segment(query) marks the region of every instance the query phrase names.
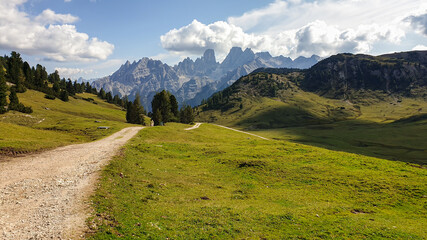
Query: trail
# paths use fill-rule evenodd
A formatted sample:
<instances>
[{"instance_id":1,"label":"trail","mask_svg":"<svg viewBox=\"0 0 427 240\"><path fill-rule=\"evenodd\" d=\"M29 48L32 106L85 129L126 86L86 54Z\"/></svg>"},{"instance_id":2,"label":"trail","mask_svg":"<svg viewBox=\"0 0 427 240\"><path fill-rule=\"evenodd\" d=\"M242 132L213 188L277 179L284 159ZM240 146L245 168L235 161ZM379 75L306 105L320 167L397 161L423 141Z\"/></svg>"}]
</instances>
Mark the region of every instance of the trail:
<instances>
[{"instance_id":1,"label":"trail","mask_svg":"<svg viewBox=\"0 0 427 240\"><path fill-rule=\"evenodd\" d=\"M201 126L200 125L203 123L197 123L193 126L185 129L183 130L192 130L197 128Z\"/></svg>"},{"instance_id":2,"label":"trail","mask_svg":"<svg viewBox=\"0 0 427 240\"><path fill-rule=\"evenodd\" d=\"M122 130L106 138L94 142L67 146L38 154L14 159L0 163L0 239L79 239L86 229L85 221L88 216L89 207L88 198L94 190L99 171L117 152L119 148L140 131L143 127L131 127Z\"/></svg>"},{"instance_id":3,"label":"trail","mask_svg":"<svg viewBox=\"0 0 427 240\"><path fill-rule=\"evenodd\" d=\"M224 126L215 124L212 124L226 129L227 129L238 132L246 134L260 138L264 140L270 140L270 139L254 134L247 132L239 130Z\"/></svg>"}]
</instances>

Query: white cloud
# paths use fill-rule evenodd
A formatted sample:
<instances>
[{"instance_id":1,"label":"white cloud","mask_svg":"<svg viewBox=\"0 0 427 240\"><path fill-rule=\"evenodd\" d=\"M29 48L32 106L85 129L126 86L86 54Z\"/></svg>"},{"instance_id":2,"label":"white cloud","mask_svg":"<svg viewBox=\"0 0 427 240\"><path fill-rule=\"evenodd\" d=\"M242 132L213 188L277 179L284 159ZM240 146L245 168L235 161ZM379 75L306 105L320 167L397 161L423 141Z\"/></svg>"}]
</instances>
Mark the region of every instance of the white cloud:
<instances>
[{"instance_id":1,"label":"white cloud","mask_svg":"<svg viewBox=\"0 0 427 240\"><path fill-rule=\"evenodd\" d=\"M60 24L72 23L76 22L78 19L79 21L78 17L73 16L70 14L57 14L53 11L50 9L45 9L41 14L36 17L35 16L35 21L36 21L43 25L49 24L62 23Z\"/></svg>"},{"instance_id":2,"label":"white cloud","mask_svg":"<svg viewBox=\"0 0 427 240\"><path fill-rule=\"evenodd\" d=\"M173 52L185 52L191 54L199 54L208 49L215 49L220 54L227 52L232 46L238 46L255 47L263 41L263 37L244 33L242 29L231 24L220 21L207 25L203 24L196 20L195 19L192 23L179 29L174 29L161 36L161 41L163 48Z\"/></svg>"},{"instance_id":3,"label":"white cloud","mask_svg":"<svg viewBox=\"0 0 427 240\"><path fill-rule=\"evenodd\" d=\"M339 52L369 52L375 42L386 40L397 44L404 35L403 31L397 28L391 26L367 25L362 25L355 29L341 29L337 26L332 26L323 21L315 21L300 28L281 32L277 34L250 34L246 33L240 28L234 25L224 22L216 22L212 24L205 25L195 20L191 24L179 29L173 29L161 37L162 46L168 51L177 52L182 52L190 54L200 54L205 50L210 48L215 49L219 56L219 59L223 58L233 46L239 46L243 48L252 48L255 52L262 51L268 51L274 55L282 55L294 57L301 56L310 56L314 54L321 56L327 56Z\"/></svg>"},{"instance_id":4,"label":"white cloud","mask_svg":"<svg viewBox=\"0 0 427 240\"><path fill-rule=\"evenodd\" d=\"M208 48L214 49L219 54L219 59L227 53L231 47L236 46L244 48L250 47L255 51L268 51L273 55L282 55L294 57L301 56L309 56L316 54L324 57L341 52L368 53L372 51L374 44L384 42L398 45L405 36L409 26L403 21L410 13L423 8L427 9L421 0L391 0L387 1L377 0L321 0L315 1L293 0L289 1L277 0L263 8L247 12L241 16L228 18L227 22L219 21L207 25L195 20L188 25L178 29L174 29L161 36L162 46L167 50L175 53L188 54L200 54Z\"/></svg>"},{"instance_id":5,"label":"white cloud","mask_svg":"<svg viewBox=\"0 0 427 240\"><path fill-rule=\"evenodd\" d=\"M15 50L25 54L43 56L46 60L50 60L62 62L77 61L93 61L106 59L114 50L114 45L105 41L101 41L96 38L91 38L85 33L78 32L74 25L68 25L78 20L78 18L69 14L58 14L49 9L45 10L39 15L35 17L30 16L18 8L27 0L0 0L0 36L0 48L7 50Z\"/></svg>"},{"instance_id":6,"label":"white cloud","mask_svg":"<svg viewBox=\"0 0 427 240\"><path fill-rule=\"evenodd\" d=\"M247 12L240 16L228 18L228 22L242 28L243 30L251 32L278 32L300 28L308 23L320 20L332 25L338 25L342 28L353 28L359 25L368 25L372 24L385 25L400 22L406 14L422 7L425 7L422 0L338 0L329 0L307 1L308 0L292 1L277 0L263 8Z\"/></svg>"},{"instance_id":7,"label":"white cloud","mask_svg":"<svg viewBox=\"0 0 427 240\"><path fill-rule=\"evenodd\" d=\"M80 77L77 75L80 75L85 74L83 75L89 74L93 72L93 70L87 70L79 68L55 68L55 70L57 70L61 78L65 78Z\"/></svg>"},{"instance_id":8,"label":"white cloud","mask_svg":"<svg viewBox=\"0 0 427 240\"><path fill-rule=\"evenodd\" d=\"M73 0L64 0L64 2L71 2Z\"/></svg>"},{"instance_id":9,"label":"white cloud","mask_svg":"<svg viewBox=\"0 0 427 240\"><path fill-rule=\"evenodd\" d=\"M421 51L427 50L427 46L423 45L419 45L415 46L412 50L416 50L420 51L423 50Z\"/></svg>"}]
</instances>

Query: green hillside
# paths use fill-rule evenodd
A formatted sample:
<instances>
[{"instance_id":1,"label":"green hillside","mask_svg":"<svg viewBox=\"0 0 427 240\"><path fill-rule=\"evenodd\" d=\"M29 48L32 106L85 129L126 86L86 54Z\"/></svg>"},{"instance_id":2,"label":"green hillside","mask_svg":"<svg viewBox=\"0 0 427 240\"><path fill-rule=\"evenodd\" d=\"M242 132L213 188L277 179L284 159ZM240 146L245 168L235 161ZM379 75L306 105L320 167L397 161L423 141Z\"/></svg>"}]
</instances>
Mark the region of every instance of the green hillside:
<instances>
[{"instance_id":1,"label":"green hillside","mask_svg":"<svg viewBox=\"0 0 427 240\"><path fill-rule=\"evenodd\" d=\"M366 155L421 164L427 164L427 137L426 133L427 125L424 117L427 113L427 98L423 95L412 96L402 93L387 93L381 90L358 89L348 89L345 97L330 98L331 91L326 95L303 90L302 86L307 73L303 72L283 73L271 70L264 72L256 72L241 78L228 88L221 92L215 94L198 108L196 121L211 122L256 132L267 137L290 140L302 143L338 150L364 154ZM401 119L410 119L405 122Z\"/></svg>"},{"instance_id":2,"label":"green hillside","mask_svg":"<svg viewBox=\"0 0 427 240\"><path fill-rule=\"evenodd\" d=\"M131 141L120 155L115 158L102 174L100 186L93 199L95 211L87 224L92 229L88 239L302 239L427 239L425 226L427 222L427 175L425 169L414 167L409 164L303 145L281 140L266 140L203 123L200 128L190 131L183 131L188 125L169 124L165 127L145 128Z\"/></svg>"},{"instance_id":3,"label":"green hillside","mask_svg":"<svg viewBox=\"0 0 427 240\"><path fill-rule=\"evenodd\" d=\"M5 114L0 115L0 155L13 155L19 153L31 152L46 149L52 148L68 144L85 142L95 140L111 134L125 127L131 125L126 123L125 116L126 113L116 106L108 103L94 95L89 93L77 94L76 97L70 97L68 102L64 102L58 99L50 100L45 98L45 94L37 91L28 90L24 93L18 93L19 100L26 106L31 106L34 112L30 114L27 114L14 111L10 111ZM100 126L108 126L110 129L96 129Z\"/></svg>"}]
</instances>

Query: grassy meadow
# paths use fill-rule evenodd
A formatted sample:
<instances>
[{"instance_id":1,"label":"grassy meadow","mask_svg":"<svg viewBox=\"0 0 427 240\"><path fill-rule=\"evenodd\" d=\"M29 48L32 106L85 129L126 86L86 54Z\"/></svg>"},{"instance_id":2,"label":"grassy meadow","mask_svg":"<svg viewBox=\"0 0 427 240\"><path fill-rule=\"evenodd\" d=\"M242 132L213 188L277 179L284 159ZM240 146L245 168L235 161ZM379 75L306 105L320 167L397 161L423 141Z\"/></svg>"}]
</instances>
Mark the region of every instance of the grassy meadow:
<instances>
[{"instance_id":1,"label":"grassy meadow","mask_svg":"<svg viewBox=\"0 0 427 240\"><path fill-rule=\"evenodd\" d=\"M412 98L398 97L376 92L369 92L354 94L352 101L331 99L326 98L294 88L285 90L280 94L280 98L254 97L242 97L242 105L235 104L235 107L224 111L216 110L198 111L197 121L206 122L212 122L245 130L267 137L323 147L333 150L344 151L382 158L427 165L427 100L422 98Z\"/></svg>"},{"instance_id":2,"label":"grassy meadow","mask_svg":"<svg viewBox=\"0 0 427 240\"><path fill-rule=\"evenodd\" d=\"M274 139L269 141L207 124L191 131L184 131L187 125L171 123L164 127L153 127L142 130L104 170L100 179L100 185L93 198L94 213L87 223L92 232L87 234L89 239L326 239L427 239L427 170L405 163L336 151Z\"/></svg>"},{"instance_id":3,"label":"grassy meadow","mask_svg":"<svg viewBox=\"0 0 427 240\"><path fill-rule=\"evenodd\" d=\"M126 123L125 116L126 112L114 105L106 103L95 95L86 93L77 95L76 98L69 97L69 102L64 102L58 99L52 100L44 98L45 93L29 90L24 93L18 93L19 100L26 106L31 106L33 110L33 114L26 114L14 111L0 115L0 153L5 154L25 152L29 152L52 148L68 144L86 142L98 139L111 134L127 126L132 126ZM111 128L102 130L96 128L100 126L107 126Z\"/></svg>"}]
</instances>

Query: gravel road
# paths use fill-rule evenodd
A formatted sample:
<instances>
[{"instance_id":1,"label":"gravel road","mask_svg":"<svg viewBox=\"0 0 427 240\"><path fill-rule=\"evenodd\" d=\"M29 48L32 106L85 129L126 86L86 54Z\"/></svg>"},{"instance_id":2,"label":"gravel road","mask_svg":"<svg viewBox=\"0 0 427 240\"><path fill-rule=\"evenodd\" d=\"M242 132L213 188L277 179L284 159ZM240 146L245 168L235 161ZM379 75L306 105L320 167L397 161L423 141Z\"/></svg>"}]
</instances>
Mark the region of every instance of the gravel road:
<instances>
[{"instance_id":1,"label":"gravel road","mask_svg":"<svg viewBox=\"0 0 427 240\"><path fill-rule=\"evenodd\" d=\"M183 130L192 130L197 128L201 126L200 125L203 123L197 123L193 126L185 129Z\"/></svg>"},{"instance_id":2,"label":"gravel road","mask_svg":"<svg viewBox=\"0 0 427 240\"><path fill-rule=\"evenodd\" d=\"M143 127L130 127L122 130L106 138L94 142L63 147L49 151L24 157L6 159L0 163L0 239L77 239L81 238L86 229L85 221L90 211L90 206L88 198L95 188L97 178L101 169L128 140L137 134Z\"/></svg>"}]
</instances>

